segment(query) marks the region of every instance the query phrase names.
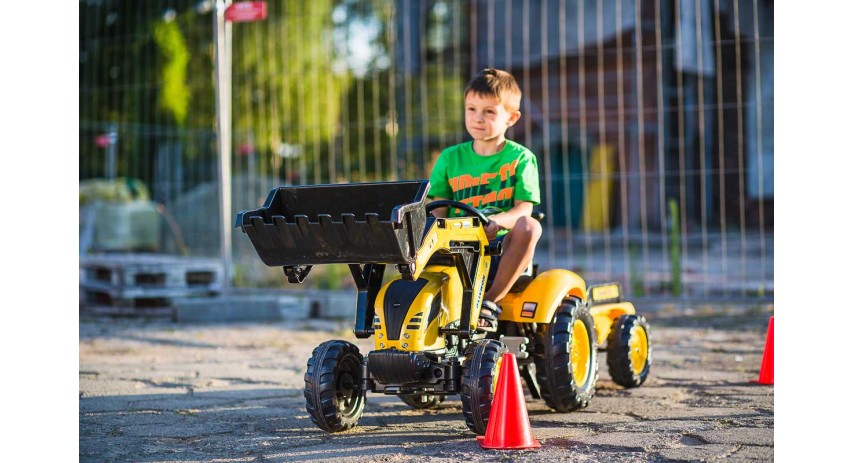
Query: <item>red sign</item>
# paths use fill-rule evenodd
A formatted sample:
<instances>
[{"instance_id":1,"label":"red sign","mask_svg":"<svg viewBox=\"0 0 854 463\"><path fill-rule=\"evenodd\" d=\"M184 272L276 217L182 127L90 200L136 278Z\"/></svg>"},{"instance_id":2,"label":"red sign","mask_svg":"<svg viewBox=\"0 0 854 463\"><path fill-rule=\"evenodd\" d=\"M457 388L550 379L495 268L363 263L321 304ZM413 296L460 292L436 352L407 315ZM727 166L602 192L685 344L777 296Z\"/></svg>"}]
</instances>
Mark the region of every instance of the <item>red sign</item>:
<instances>
[{"instance_id":1,"label":"red sign","mask_svg":"<svg viewBox=\"0 0 854 463\"><path fill-rule=\"evenodd\" d=\"M109 146L110 142L108 135L104 134L100 134L96 136L95 141L96 145L100 148L105 148Z\"/></svg>"},{"instance_id":2,"label":"red sign","mask_svg":"<svg viewBox=\"0 0 854 463\"><path fill-rule=\"evenodd\" d=\"M110 133L98 134L95 139L96 146L100 148L105 148L111 145L116 143L117 139L117 134L113 132L114 133Z\"/></svg>"},{"instance_id":3,"label":"red sign","mask_svg":"<svg viewBox=\"0 0 854 463\"><path fill-rule=\"evenodd\" d=\"M250 143L244 143L239 146L239 154L244 155L248 155L254 152L255 149L254 144Z\"/></svg>"},{"instance_id":4,"label":"red sign","mask_svg":"<svg viewBox=\"0 0 854 463\"><path fill-rule=\"evenodd\" d=\"M225 20L232 22L249 22L262 20L267 17L267 5L266 1L251 1L249 2L239 2L231 4L225 11Z\"/></svg>"}]
</instances>

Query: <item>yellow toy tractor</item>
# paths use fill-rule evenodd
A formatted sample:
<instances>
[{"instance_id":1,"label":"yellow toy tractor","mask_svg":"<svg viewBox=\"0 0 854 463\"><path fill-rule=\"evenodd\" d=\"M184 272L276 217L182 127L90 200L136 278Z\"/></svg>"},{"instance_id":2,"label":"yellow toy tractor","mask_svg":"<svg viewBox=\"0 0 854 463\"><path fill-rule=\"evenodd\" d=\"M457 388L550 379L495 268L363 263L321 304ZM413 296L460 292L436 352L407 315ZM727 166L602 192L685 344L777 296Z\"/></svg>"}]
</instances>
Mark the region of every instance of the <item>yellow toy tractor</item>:
<instances>
[{"instance_id":1,"label":"yellow toy tractor","mask_svg":"<svg viewBox=\"0 0 854 463\"><path fill-rule=\"evenodd\" d=\"M353 428L363 414L367 392L396 395L413 408L434 408L450 395L460 394L465 423L476 434L485 434L503 353L513 351L531 395L560 413L586 407L593 396L598 376L597 348L607 346L607 362L612 380L626 387L640 386L648 376L650 360L649 326L629 302L622 302L618 284L587 286L582 278L570 271L558 269L522 276L502 301L498 332L486 333L476 329L492 257L501 255L500 244L490 245L483 227L489 220L479 211L463 203L447 201L426 202L429 181L413 181L280 187L272 190L262 208L238 213L235 226L243 229L266 266L282 266L290 283L301 283L315 264L348 263L358 291L354 333L357 338L374 337L374 350L363 355L355 344L342 340L326 341L313 350L305 375L306 408L314 424L329 433ZM429 212L440 207L451 207L466 212L462 218L436 218ZM385 265L394 265L400 274L383 284Z\"/></svg>"}]
</instances>

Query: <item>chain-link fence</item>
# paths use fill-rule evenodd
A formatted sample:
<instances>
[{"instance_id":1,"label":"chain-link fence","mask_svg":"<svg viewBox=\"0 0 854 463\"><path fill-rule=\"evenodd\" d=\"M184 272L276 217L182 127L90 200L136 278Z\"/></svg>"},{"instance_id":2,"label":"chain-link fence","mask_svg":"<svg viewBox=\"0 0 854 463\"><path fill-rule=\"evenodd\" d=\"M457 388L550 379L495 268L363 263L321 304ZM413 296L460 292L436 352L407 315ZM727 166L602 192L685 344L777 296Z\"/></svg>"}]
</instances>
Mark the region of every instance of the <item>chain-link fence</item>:
<instances>
[{"instance_id":1,"label":"chain-link fence","mask_svg":"<svg viewBox=\"0 0 854 463\"><path fill-rule=\"evenodd\" d=\"M634 297L767 298L773 295L773 2L761 0L580 1L534 0L356 0L326 1L270 0L264 21L232 24L233 212L260 206L271 188L282 185L426 178L441 148L469 139L463 126L462 87L480 68L495 67L513 72L523 89L522 119L507 135L536 152L540 165L544 234L535 256L540 269L559 267L577 270L590 282L616 280ZM157 251L216 257L219 251L216 121L214 93L213 1L98 1L80 2L80 180L108 177L129 178L145 185L165 222ZM281 283L280 269L272 282L244 235L234 233L235 284L253 286ZM325 281L331 286L349 274L330 270Z\"/></svg>"}]
</instances>

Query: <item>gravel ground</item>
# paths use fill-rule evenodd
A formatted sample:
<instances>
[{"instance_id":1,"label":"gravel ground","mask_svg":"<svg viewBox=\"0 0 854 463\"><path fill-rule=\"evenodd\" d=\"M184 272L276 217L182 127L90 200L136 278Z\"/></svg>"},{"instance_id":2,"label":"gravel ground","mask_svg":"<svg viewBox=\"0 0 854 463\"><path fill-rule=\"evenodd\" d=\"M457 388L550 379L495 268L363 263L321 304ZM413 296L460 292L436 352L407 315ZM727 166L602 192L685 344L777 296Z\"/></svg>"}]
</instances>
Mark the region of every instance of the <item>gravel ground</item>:
<instances>
[{"instance_id":1,"label":"gravel ground","mask_svg":"<svg viewBox=\"0 0 854 463\"><path fill-rule=\"evenodd\" d=\"M437 410L415 411L395 397L369 394L364 415L356 429L330 435L315 427L308 418L302 393L304 368L314 346L335 337L356 343L363 353L372 349L373 340L355 340L348 322L329 320L311 320L277 323L177 324L163 321L80 317L79 334L79 461L259 461L390 462L529 461L617 462L634 461L772 461L774 457L774 387L750 383L758 376L771 306L665 306L640 310L650 320L653 355L652 373L644 386L627 391L610 381L604 354L600 354L600 375L596 395L586 409L566 414L554 413L541 401L526 397L533 436L541 442L541 449L525 451L483 450L464 424L459 396L450 397Z\"/></svg>"}]
</instances>

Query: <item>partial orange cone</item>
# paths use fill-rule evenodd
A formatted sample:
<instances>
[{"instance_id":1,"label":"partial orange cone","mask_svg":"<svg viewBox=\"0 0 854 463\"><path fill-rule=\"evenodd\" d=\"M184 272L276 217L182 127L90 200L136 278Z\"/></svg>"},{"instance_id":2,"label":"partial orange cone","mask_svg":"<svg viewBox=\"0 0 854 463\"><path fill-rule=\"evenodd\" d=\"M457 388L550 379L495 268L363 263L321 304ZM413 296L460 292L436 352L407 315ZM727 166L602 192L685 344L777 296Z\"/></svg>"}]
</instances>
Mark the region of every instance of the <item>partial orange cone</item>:
<instances>
[{"instance_id":1,"label":"partial orange cone","mask_svg":"<svg viewBox=\"0 0 854 463\"><path fill-rule=\"evenodd\" d=\"M504 353L495 394L485 436L478 436L481 447L485 449L525 449L538 448L542 445L532 436L531 429L515 355L510 353Z\"/></svg>"},{"instance_id":2,"label":"partial orange cone","mask_svg":"<svg viewBox=\"0 0 854 463\"><path fill-rule=\"evenodd\" d=\"M774 328L774 317L771 315L766 338L766 343L758 380L754 382L767 385L774 385L774 336L773 332Z\"/></svg>"}]
</instances>

